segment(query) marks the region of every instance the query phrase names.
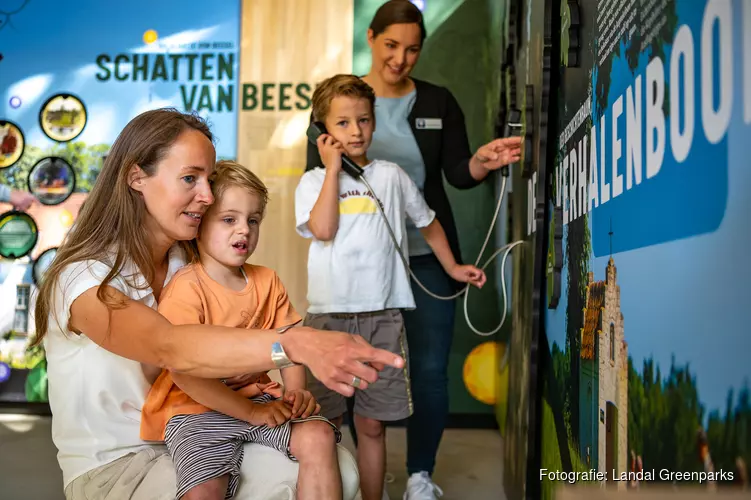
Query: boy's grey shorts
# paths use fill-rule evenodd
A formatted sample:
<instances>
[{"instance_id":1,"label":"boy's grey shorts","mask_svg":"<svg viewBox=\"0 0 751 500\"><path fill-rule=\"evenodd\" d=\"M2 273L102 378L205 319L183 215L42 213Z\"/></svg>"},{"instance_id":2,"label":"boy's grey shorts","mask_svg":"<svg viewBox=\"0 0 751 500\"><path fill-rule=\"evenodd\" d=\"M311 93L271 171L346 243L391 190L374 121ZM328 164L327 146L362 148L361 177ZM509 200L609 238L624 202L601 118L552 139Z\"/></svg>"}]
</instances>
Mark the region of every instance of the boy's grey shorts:
<instances>
[{"instance_id":1,"label":"boy's grey shorts","mask_svg":"<svg viewBox=\"0 0 751 500\"><path fill-rule=\"evenodd\" d=\"M341 313L307 314L304 321L305 326L323 330L333 330L358 334L374 347L386 350L403 357L407 363L409 359L407 343L402 315L398 308L364 313ZM379 379L364 390L355 390L354 414L385 422L402 420L410 416L413 411L408 364L402 370L388 366L379 373ZM329 389L314 377L308 369L307 374L308 388L321 406L321 415L329 419L334 419L344 414L347 410L345 397Z\"/></svg>"}]
</instances>

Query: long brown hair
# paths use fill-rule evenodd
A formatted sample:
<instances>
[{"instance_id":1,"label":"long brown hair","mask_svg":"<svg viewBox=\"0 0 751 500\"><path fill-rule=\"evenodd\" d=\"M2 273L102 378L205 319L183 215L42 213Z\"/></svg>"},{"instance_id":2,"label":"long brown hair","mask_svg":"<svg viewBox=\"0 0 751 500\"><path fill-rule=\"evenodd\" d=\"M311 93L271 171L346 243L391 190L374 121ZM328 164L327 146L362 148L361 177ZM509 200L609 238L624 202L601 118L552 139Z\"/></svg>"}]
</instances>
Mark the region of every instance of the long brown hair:
<instances>
[{"instance_id":1,"label":"long brown hair","mask_svg":"<svg viewBox=\"0 0 751 500\"><path fill-rule=\"evenodd\" d=\"M104 162L102 169L73 226L58 249L51 265L45 272L40 284L35 306L36 337L32 345L39 345L48 331L50 314L54 309L53 301L61 272L72 264L89 260L105 262L112 267L97 290L97 298L111 309L124 306L106 293L105 286L121 273L124 264L130 260L142 274L147 284L154 280L155 272L147 233L143 224L146 208L142 197L129 186L128 175L135 164L148 176L156 174L157 166L180 135L187 130L197 130L213 142L213 136L206 122L196 115L183 113L171 108L146 111L129 122L116 139ZM133 288L139 288L137 277L124 277ZM182 246L189 251L188 242L181 242Z\"/></svg>"}]
</instances>

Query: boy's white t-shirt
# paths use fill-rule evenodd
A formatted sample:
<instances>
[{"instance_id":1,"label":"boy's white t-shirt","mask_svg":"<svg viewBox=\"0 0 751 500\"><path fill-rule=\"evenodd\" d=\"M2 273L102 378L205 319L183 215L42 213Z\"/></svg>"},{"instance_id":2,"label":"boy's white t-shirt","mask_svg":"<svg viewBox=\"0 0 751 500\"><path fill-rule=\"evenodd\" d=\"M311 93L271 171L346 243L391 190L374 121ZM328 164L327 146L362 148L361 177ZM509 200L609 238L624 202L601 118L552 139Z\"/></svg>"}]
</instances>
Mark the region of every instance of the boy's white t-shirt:
<instances>
[{"instance_id":1,"label":"boy's white t-shirt","mask_svg":"<svg viewBox=\"0 0 751 500\"><path fill-rule=\"evenodd\" d=\"M69 265L61 272L53 297L53 310L50 315L48 332L43 341L46 353L50 404L52 415L52 439L58 450L58 461L62 471L64 486L83 474L128 454L159 444L140 440L141 409L153 381L147 380L139 363L114 354L95 343L84 334L76 335L67 328L72 303L86 291L101 284L112 268L102 261L85 261ZM157 305L153 292L133 263L128 263L109 285L133 300L155 309ZM179 269L185 265L185 254L176 246L169 251L169 265L165 285Z\"/></svg>"},{"instance_id":2,"label":"boy's white t-shirt","mask_svg":"<svg viewBox=\"0 0 751 500\"><path fill-rule=\"evenodd\" d=\"M337 233L332 241L322 241L315 239L308 226L311 212L320 194L325 176L325 168L315 168L305 173L301 178L295 193L296 231L305 238L312 238L308 260L308 300L310 313L350 313L375 311L394 308L407 309L416 308L410 284L410 277L395 247L373 194L379 199L401 249L402 255L408 256L406 225L406 217L410 218L418 228L426 227L435 219L435 212L430 209L416 185L397 164L375 159L364 170L364 176L375 193L370 193L366 185L343 172L339 176L339 221Z\"/></svg>"}]
</instances>

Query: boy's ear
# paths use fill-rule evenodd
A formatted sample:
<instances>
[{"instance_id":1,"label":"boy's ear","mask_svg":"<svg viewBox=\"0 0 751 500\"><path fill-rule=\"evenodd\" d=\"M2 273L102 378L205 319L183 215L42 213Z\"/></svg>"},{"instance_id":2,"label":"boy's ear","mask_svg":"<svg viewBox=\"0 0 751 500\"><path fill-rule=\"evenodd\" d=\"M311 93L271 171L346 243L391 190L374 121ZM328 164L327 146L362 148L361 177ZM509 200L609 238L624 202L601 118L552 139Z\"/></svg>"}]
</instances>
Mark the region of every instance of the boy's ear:
<instances>
[{"instance_id":1,"label":"boy's ear","mask_svg":"<svg viewBox=\"0 0 751 500\"><path fill-rule=\"evenodd\" d=\"M144 184L145 174L139 165L135 164L129 169L127 181L129 186L136 191L142 192Z\"/></svg>"}]
</instances>

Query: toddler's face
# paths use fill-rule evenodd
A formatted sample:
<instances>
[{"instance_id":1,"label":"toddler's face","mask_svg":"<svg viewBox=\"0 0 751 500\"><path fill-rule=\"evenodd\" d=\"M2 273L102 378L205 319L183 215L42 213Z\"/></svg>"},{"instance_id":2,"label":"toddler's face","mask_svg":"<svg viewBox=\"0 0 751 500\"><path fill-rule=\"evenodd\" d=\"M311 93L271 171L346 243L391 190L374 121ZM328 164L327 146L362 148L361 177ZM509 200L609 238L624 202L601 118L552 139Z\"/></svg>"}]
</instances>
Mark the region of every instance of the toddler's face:
<instances>
[{"instance_id":1,"label":"toddler's face","mask_svg":"<svg viewBox=\"0 0 751 500\"><path fill-rule=\"evenodd\" d=\"M256 247L258 241L260 224L263 216L261 199L256 195L241 187L228 187L219 198L204 217L199 231L198 242L199 251L202 259L208 257L226 266L242 266L252 254Z\"/></svg>"},{"instance_id":2,"label":"toddler's face","mask_svg":"<svg viewBox=\"0 0 751 500\"><path fill-rule=\"evenodd\" d=\"M344 96L340 96L332 99L325 123L327 132L342 144L346 154L354 160L365 155L371 143L374 129L372 111L369 101L364 98L356 98Z\"/></svg>"}]
</instances>

